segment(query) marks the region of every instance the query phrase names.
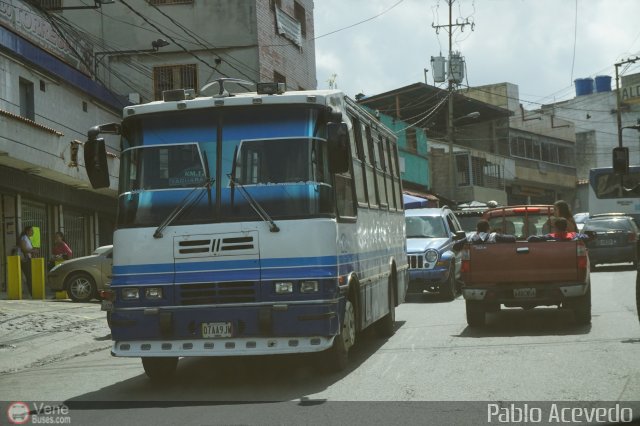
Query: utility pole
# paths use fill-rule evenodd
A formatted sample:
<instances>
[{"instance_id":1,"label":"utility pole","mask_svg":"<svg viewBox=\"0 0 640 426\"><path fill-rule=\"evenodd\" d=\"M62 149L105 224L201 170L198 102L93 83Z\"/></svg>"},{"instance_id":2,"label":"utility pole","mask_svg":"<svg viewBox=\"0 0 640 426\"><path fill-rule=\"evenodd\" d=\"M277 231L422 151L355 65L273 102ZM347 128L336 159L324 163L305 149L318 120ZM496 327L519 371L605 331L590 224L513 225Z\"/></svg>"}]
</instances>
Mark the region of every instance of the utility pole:
<instances>
[{"instance_id":1,"label":"utility pole","mask_svg":"<svg viewBox=\"0 0 640 426\"><path fill-rule=\"evenodd\" d=\"M621 97L619 79L619 67L625 64L631 64L636 62L640 60L640 57L635 57L614 64L615 68L616 92L616 97L617 105L616 109L617 123L618 147L622 147L623 145L622 131L621 108Z\"/></svg>"},{"instance_id":2,"label":"utility pole","mask_svg":"<svg viewBox=\"0 0 640 426\"><path fill-rule=\"evenodd\" d=\"M467 19L453 23L452 12L452 6L455 0L446 0L448 5L449 21L448 25L436 25L432 24L432 27L436 29L436 35L440 28L445 28L448 33L448 65L447 69L448 91L447 139L449 152L448 170L449 180L449 190L448 197L453 201L456 197L457 182L454 161L453 145L454 139L453 131L454 113L454 95L458 82L455 77L456 72L460 72L464 70L457 70L454 72L452 64L453 64L452 38L455 27L460 27L461 31L464 31L464 27L469 25L473 31L475 24ZM462 62L456 60L456 65L460 66ZM457 55L455 59L461 59Z\"/></svg>"}]
</instances>

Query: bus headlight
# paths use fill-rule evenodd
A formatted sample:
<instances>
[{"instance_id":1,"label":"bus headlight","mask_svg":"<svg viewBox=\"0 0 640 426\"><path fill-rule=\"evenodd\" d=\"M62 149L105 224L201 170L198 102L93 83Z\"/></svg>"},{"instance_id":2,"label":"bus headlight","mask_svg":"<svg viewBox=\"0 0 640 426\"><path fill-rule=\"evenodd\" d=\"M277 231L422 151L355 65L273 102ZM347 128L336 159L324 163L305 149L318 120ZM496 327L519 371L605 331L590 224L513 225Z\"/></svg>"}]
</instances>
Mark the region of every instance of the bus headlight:
<instances>
[{"instance_id":1,"label":"bus headlight","mask_svg":"<svg viewBox=\"0 0 640 426\"><path fill-rule=\"evenodd\" d=\"M122 299L125 300L135 300L139 299L139 292L138 288L123 288L121 291Z\"/></svg>"},{"instance_id":2,"label":"bus headlight","mask_svg":"<svg viewBox=\"0 0 640 426\"><path fill-rule=\"evenodd\" d=\"M276 282L275 285L275 292L278 294L288 294L293 293L293 283L291 282Z\"/></svg>"},{"instance_id":3,"label":"bus headlight","mask_svg":"<svg viewBox=\"0 0 640 426\"><path fill-rule=\"evenodd\" d=\"M145 288L145 298L148 299L156 300L158 299L162 299L163 295L162 288L158 287L148 287L150 288Z\"/></svg>"},{"instance_id":4,"label":"bus headlight","mask_svg":"<svg viewBox=\"0 0 640 426\"><path fill-rule=\"evenodd\" d=\"M425 258L427 262L432 263L438 260L438 252L434 250L427 250L425 254Z\"/></svg>"},{"instance_id":5,"label":"bus headlight","mask_svg":"<svg viewBox=\"0 0 640 426\"><path fill-rule=\"evenodd\" d=\"M300 292L303 293L314 293L319 291L319 288L318 281L302 281L300 285Z\"/></svg>"}]
</instances>

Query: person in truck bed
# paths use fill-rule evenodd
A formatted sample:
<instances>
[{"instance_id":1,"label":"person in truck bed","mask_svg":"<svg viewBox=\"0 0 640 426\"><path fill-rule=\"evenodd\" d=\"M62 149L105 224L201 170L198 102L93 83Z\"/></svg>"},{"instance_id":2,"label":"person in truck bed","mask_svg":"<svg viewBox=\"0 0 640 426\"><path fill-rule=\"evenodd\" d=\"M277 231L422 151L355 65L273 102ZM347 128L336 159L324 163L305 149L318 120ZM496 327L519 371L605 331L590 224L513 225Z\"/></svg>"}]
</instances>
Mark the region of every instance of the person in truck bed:
<instances>
[{"instance_id":1,"label":"person in truck bed","mask_svg":"<svg viewBox=\"0 0 640 426\"><path fill-rule=\"evenodd\" d=\"M542 236L537 236L533 235L528 238L528 241L549 241L553 240L558 241L569 241L582 240L587 241L592 239L592 237L588 235L572 231L567 232L568 222L564 217L557 217L553 222L553 232L546 234Z\"/></svg>"},{"instance_id":2,"label":"person in truck bed","mask_svg":"<svg viewBox=\"0 0 640 426\"><path fill-rule=\"evenodd\" d=\"M494 243L499 242L515 242L516 240L515 236L507 234L502 234L495 232L490 232L490 223L486 220L482 219L477 222L476 228L476 233L472 235L467 238L467 242L474 244Z\"/></svg>"}]
</instances>

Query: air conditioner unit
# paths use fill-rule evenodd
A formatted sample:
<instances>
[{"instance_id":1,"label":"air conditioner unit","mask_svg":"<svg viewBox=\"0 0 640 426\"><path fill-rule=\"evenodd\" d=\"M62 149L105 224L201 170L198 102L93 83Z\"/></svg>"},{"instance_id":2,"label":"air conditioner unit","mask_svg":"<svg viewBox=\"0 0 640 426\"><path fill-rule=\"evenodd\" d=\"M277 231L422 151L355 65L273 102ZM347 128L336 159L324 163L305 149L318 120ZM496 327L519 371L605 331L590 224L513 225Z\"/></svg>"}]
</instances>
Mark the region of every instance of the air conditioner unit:
<instances>
[{"instance_id":1,"label":"air conditioner unit","mask_svg":"<svg viewBox=\"0 0 640 426\"><path fill-rule=\"evenodd\" d=\"M141 97L139 93L132 92L134 93L128 93L128 99L131 104L140 104L141 102Z\"/></svg>"}]
</instances>

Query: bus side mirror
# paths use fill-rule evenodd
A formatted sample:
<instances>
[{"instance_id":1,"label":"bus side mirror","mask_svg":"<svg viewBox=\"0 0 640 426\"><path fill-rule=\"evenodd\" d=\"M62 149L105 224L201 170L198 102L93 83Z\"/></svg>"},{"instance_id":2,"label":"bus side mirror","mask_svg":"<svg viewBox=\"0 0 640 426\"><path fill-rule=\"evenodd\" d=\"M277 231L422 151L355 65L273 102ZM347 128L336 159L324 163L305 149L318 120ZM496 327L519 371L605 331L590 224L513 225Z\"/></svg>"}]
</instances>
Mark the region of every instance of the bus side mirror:
<instances>
[{"instance_id":1,"label":"bus side mirror","mask_svg":"<svg viewBox=\"0 0 640 426\"><path fill-rule=\"evenodd\" d=\"M349 171L350 156L349 155L349 149L348 129L346 123L339 123L329 122L327 125L327 137L329 156L329 166L332 173L344 173Z\"/></svg>"},{"instance_id":2,"label":"bus side mirror","mask_svg":"<svg viewBox=\"0 0 640 426\"><path fill-rule=\"evenodd\" d=\"M626 147L614 147L612 154L612 162L613 170L615 174L624 175L628 174L629 168L629 149Z\"/></svg>"},{"instance_id":3,"label":"bus side mirror","mask_svg":"<svg viewBox=\"0 0 640 426\"><path fill-rule=\"evenodd\" d=\"M105 141L101 138L97 138L93 135L90 134L89 139L84 144L84 153L85 167L91 184L94 189L103 188L108 188L110 184L109 174L106 154Z\"/></svg>"}]
</instances>

